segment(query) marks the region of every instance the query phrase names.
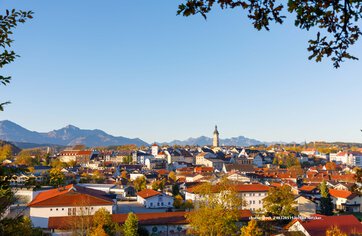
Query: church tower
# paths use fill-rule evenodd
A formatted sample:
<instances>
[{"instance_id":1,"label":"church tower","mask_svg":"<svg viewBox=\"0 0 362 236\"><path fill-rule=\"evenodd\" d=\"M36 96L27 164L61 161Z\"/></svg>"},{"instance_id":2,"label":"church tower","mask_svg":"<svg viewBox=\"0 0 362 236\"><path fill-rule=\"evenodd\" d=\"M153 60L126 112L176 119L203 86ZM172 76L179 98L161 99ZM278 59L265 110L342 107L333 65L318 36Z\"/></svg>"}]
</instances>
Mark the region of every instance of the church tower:
<instances>
[{"instance_id":1,"label":"church tower","mask_svg":"<svg viewBox=\"0 0 362 236\"><path fill-rule=\"evenodd\" d=\"M217 127L215 124L215 129L213 135L213 146L215 147L219 147L219 133L217 129Z\"/></svg>"}]
</instances>

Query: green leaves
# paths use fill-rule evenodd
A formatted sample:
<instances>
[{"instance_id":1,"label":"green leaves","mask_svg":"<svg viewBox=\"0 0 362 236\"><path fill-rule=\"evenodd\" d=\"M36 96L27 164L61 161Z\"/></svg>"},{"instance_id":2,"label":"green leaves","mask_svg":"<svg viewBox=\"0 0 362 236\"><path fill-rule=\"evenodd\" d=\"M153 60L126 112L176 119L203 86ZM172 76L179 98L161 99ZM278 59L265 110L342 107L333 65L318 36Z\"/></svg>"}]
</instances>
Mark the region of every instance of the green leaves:
<instances>
[{"instance_id":1,"label":"green leaves","mask_svg":"<svg viewBox=\"0 0 362 236\"><path fill-rule=\"evenodd\" d=\"M309 44L308 51L312 53L308 56L309 61L313 59L317 62L321 62L324 57L330 57L334 67L336 68L340 67L340 63L346 59L359 60L348 52L349 47L355 44L359 37L362 33L358 25L358 22L362 16L362 1L340 0L325 1L311 0L289 0L287 4L283 1L278 5L275 0L185 0L185 3L179 5L177 15L187 16L201 14L206 20L207 16L216 3L222 9L231 8L231 9L239 7L247 11L248 17L252 22L253 26L258 30L270 30L270 23L274 22L282 25L284 17L281 13L285 5L288 7L288 11L295 16L294 26L305 30L309 30L315 27L319 29L316 40L309 40ZM323 33L323 37L319 36Z\"/></svg>"}]
</instances>

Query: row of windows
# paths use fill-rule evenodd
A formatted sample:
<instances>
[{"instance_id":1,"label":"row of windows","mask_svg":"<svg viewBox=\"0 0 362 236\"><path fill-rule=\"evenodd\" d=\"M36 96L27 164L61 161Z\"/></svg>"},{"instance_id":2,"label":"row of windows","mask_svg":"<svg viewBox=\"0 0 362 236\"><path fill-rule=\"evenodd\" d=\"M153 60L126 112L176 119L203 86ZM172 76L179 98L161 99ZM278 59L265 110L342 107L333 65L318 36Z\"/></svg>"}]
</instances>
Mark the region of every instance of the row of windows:
<instances>
[{"instance_id":1,"label":"row of windows","mask_svg":"<svg viewBox=\"0 0 362 236\"><path fill-rule=\"evenodd\" d=\"M253 193L251 193L247 194L249 193L244 193L243 196L265 196L265 193L257 193L259 194Z\"/></svg>"},{"instance_id":2,"label":"row of windows","mask_svg":"<svg viewBox=\"0 0 362 236\"><path fill-rule=\"evenodd\" d=\"M164 204L162 201L161 204L158 202L157 201L157 206L161 206L159 205L164 206ZM150 206L153 206L153 204L151 201ZM171 202L168 202L169 207L171 204Z\"/></svg>"},{"instance_id":3,"label":"row of windows","mask_svg":"<svg viewBox=\"0 0 362 236\"><path fill-rule=\"evenodd\" d=\"M76 208L68 208L68 215L76 215ZM92 210L93 210L93 207L88 208L90 209L87 208L89 207L85 207L84 210L87 210L85 211L89 210L89 209ZM60 211L60 208L55 208L54 210L56 211ZM53 211L53 209L54 208L50 208L50 211ZM80 207L81 212L83 209L84 208ZM61 208L61 211L64 211L64 208Z\"/></svg>"},{"instance_id":4,"label":"row of windows","mask_svg":"<svg viewBox=\"0 0 362 236\"><path fill-rule=\"evenodd\" d=\"M50 211L53 211L52 207L51 209L50 207ZM55 208L56 211L58 211L58 208ZM62 208L62 211L64 211L64 208Z\"/></svg>"},{"instance_id":5,"label":"row of windows","mask_svg":"<svg viewBox=\"0 0 362 236\"><path fill-rule=\"evenodd\" d=\"M251 204L255 204L255 200L252 201L251 199L249 202L250 206ZM261 202L263 201L259 200L259 204L263 203Z\"/></svg>"}]
</instances>

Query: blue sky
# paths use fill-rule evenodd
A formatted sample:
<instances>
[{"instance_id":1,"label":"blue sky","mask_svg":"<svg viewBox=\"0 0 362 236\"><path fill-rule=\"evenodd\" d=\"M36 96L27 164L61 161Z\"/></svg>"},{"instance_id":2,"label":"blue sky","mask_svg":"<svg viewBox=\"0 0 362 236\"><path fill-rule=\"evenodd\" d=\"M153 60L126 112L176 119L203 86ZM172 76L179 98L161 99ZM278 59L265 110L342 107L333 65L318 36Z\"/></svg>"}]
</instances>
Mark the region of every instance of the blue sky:
<instances>
[{"instance_id":1,"label":"blue sky","mask_svg":"<svg viewBox=\"0 0 362 236\"><path fill-rule=\"evenodd\" d=\"M362 111L361 107L362 95L362 61L347 61L336 71L329 60L319 63L308 61L307 41L315 33L298 30L290 20L282 26L273 24L270 32L256 31L245 17L245 12L239 10L213 11L206 22L201 16L186 17L176 16L178 1L161 0L153 1L142 0L128 1L69 1L20 1L0 0L2 8L15 8L35 11L34 19L19 27L15 32L14 50L22 56L1 73L12 75L13 80L8 87L0 87L1 101L11 100L12 104L6 107L6 111L0 114L0 120L9 119L31 130L48 131L72 124L81 128L100 129L117 136L138 137L148 142L181 139L203 135L211 136L215 123L219 128L221 138L243 135L265 141L310 141L317 140L362 142ZM355 55L362 58L362 48L360 42L351 49Z\"/></svg>"}]
</instances>

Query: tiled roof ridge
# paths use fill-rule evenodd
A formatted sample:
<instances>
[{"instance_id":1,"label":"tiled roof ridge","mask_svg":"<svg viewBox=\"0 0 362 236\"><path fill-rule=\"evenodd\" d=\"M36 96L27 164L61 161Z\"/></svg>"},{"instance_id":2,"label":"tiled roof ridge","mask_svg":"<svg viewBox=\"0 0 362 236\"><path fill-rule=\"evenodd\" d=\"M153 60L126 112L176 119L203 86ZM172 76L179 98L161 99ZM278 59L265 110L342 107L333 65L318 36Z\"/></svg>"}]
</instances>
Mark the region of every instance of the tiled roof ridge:
<instances>
[{"instance_id":1,"label":"tiled roof ridge","mask_svg":"<svg viewBox=\"0 0 362 236\"><path fill-rule=\"evenodd\" d=\"M40 194L47 192L45 191L43 192L38 194L28 205L28 206L32 206L36 204L44 201L47 200L57 197L60 195L67 193L71 189L74 187L74 184L69 184L69 185L63 186L62 187L65 188L62 192L59 188L61 188L59 187L57 188L59 192L59 194L54 194L53 196L43 199L39 199L41 200L36 201L38 196L42 195ZM67 189L68 186L69 186L69 189ZM53 190L57 190L55 189L50 189Z\"/></svg>"}]
</instances>

